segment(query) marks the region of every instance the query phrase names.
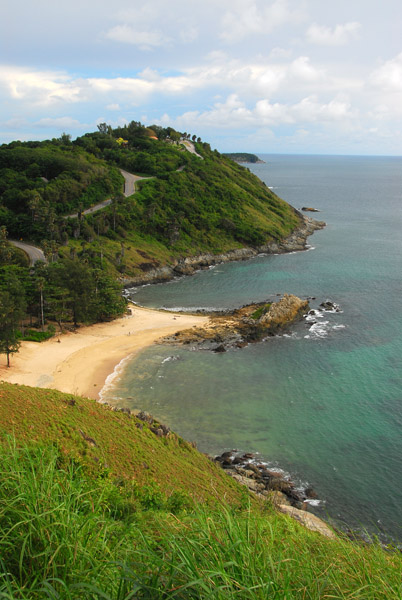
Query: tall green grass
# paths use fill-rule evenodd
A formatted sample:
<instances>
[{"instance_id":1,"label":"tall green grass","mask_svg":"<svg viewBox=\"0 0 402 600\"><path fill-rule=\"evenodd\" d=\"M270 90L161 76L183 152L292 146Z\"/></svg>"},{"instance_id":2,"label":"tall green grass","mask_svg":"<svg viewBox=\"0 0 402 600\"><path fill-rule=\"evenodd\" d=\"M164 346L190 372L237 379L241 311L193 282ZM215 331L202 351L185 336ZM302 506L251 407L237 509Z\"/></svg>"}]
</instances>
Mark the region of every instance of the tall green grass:
<instances>
[{"instance_id":1,"label":"tall green grass","mask_svg":"<svg viewBox=\"0 0 402 600\"><path fill-rule=\"evenodd\" d=\"M192 506L186 493L178 491L167 500L155 485L141 488L129 482L113 481L106 471L96 479L89 478L81 466L65 457L52 445L19 448L13 442L0 449L0 599L98 600L161 599L319 599L323 598L375 600L402 599L401 556L394 552L386 552L378 545L361 545L342 539L332 541L306 530L290 519L278 514L268 505L264 511L200 507Z\"/></svg>"}]
</instances>

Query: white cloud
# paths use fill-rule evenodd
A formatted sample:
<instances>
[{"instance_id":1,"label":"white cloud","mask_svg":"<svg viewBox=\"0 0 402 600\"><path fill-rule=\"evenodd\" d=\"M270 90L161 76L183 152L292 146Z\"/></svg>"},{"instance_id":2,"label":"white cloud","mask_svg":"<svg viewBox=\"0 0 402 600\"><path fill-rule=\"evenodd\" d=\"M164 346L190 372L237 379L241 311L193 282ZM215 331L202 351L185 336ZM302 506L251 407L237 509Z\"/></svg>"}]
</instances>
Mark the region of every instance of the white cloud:
<instances>
[{"instance_id":1,"label":"white cloud","mask_svg":"<svg viewBox=\"0 0 402 600\"><path fill-rule=\"evenodd\" d=\"M179 33L179 38L184 44L188 44L195 41L198 37L199 36L199 32L197 28L193 26L189 26L181 29Z\"/></svg>"},{"instance_id":2,"label":"white cloud","mask_svg":"<svg viewBox=\"0 0 402 600\"><path fill-rule=\"evenodd\" d=\"M235 94L230 94L224 102L216 102L210 110L202 111L189 111L173 120L178 128L213 128L218 130L231 128L266 127L272 128L292 124L300 127L304 124L314 123L327 124L335 123L339 125L346 126L358 117L358 113L347 100L341 97L336 97L327 102L321 102L314 96L304 98L300 101L295 103L288 103L272 102L268 99L260 99L250 108Z\"/></svg>"},{"instance_id":3,"label":"white cloud","mask_svg":"<svg viewBox=\"0 0 402 600\"><path fill-rule=\"evenodd\" d=\"M18 67L14 67L0 66L0 86L2 86L11 98L17 101L29 100L33 104L40 104L47 105L59 102L76 102L83 99L81 93L81 88L77 80L73 82L65 73L46 71L35 71Z\"/></svg>"},{"instance_id":4,"label":"white cloud","mask_svg":"<svg viewBox=\"0 0 402 600\"><path fill-rule=\"evenodd\" d=\"M292 50L279 47L274 47L270 52L268 58L275 61L275 60L290 59L292 55Z\"/></svg>"},{"instance_id":5,"label":"white cloud","mask_svg":"<svg viewBox=\"0 0 402 600\"><path fill-rule=\"evenodd\" d=\"M357 34L361 27L361 24L357 22L348 22L344 24L338 24L333 28L313 23L306 32L306 36L308 41L313 44L331 46L341 46L346 44L352 39L356 38Z\"/></svg>"},{"instance_id":6,"label":"white cloud","mask_svg":"<svg viewBox=\"0 0 402 600\"><path fill-rule=\"evenodd\" d=\"M38 121L33 124L41 128L80 129L89 125L81 122L71 117L66 116L65 117L51 118L43 118Z\"/></svg>"},{"instance_id":7,"label":"white cloud","mask_svg":"<svg viewBox=\"0 0 402 600\"><path fill-rule=\"evenodd\" d=\"M402 52L392 59L385 62L371 73L369 80L370 84L376 87L389 91L399 92L402 91Z\"/></svg>"},{"instance_id":8,"label":"white cloud","mask_svg":"<svg viewBox=\"0 0 402 600\"><path fill-rule=\"evenodd\" d=\"M328 122L342 122L345 124L358 117L357 111L353 109L350 103L346 100L339 96L331 100L327 103L320 102L315 96L303 99L292 107L292 111L295 121L304 123L313 122L317 122L321 123Z\"/></svg>"},{"instance_id":9,"label":"white cloud","mask_svg":"<svg viewBox=\"0 0 402 600\"><path fill-rule=\"evenodd\" d=\"M107 109L111 111L120 111L121 109L120 105L117 103L111 103L106 106Z\"/></svg>"},{"instance_id":10,"label":"white cloud","mask_svg":"<svg viewBox=\"0 0 402 600\"><path fill-rule=\"evenodd\" d=\"M117 25L109 30L106 34L106 38L118 42L137 46L142 50L149 50L168 45L170 44L171 38L167 37L160 31L153 30L145 31L137 30L131 26L126 24L121 25Z\"/></svg>"},{"instance_id":11,"label":"white cloud","mask_svg":"<svg viewBox=\"0 0 402 600\"><path fill-rule=\"evenodd\" d=\"M237 0L232 3L234 6L223 15L221 37L226 43L235 43L250 35L255 35L268 34L280 26L291 22L300 18L300 10L290 10L286 0L276 0L267 6L266 2L260 2L257 0Z\"/></svg>"},{"instance_id":12,"label":"white cloud","mask_svg":"<svg viewBox=\"0 0 402 600\"><path fill-rule=\"evenodd\" d=\"M317 81L322 78L323 72L316 68L312 66L309 58L305 56L301 56L292 62L289 68L289 74L294 77L303 81L312 83Z\"/></svg>"}]
</instances>

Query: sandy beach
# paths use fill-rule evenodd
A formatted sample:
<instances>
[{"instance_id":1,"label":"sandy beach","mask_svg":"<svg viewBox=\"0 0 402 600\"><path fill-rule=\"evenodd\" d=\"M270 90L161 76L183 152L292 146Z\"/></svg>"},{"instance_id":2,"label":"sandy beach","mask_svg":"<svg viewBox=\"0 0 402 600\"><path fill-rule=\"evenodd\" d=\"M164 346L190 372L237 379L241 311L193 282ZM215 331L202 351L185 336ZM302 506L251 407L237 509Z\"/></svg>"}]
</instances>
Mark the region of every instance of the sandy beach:
<instances>
[{"instance_id":1,"label":"sandy beach","mask_svg":"<svg viewBox=\"0 0 402 600\"><path fill-rule=\"evenodd\" d=\"M74 332L69 332L41 343L23 342L18 353L11 356L11 368L6 368L6 355L0 355L0 380L37 387L54 389L99 400L99 394L107 378L124 358L135 354L153 343L161 337L195 325L200 325L208 321L208 317L173 313L148 309L129 305L130 314L114 321L83 327Z\"/></svg>"}]
</instances>

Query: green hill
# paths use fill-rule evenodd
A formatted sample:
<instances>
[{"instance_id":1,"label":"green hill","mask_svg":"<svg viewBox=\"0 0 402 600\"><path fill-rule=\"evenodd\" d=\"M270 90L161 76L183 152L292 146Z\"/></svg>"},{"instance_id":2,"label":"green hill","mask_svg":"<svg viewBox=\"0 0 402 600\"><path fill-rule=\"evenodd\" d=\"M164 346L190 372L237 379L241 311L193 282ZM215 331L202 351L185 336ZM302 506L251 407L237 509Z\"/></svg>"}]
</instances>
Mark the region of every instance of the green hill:
<instances>
[{"instance_id":1,"label":"green hill","mask_svg":"<svg viewBox=\"0 0 402 600\"><path fill-rule=\"evenodd\" d=\"M59 324L98 321L116 317L124 312L124 303L120 296L121 282L143 277L165 266L175 266L185 258L207 253L217 255L245 247L257 248L264 244L283 240L302 223L301 215L277 196L262 182L245 168L210 148L209 144L171 128L147 127L135 121L117 130L101 123L96 132L86 134L73 141L64 133L60 138L39 142L14 142L0 146L0 298L4 305L14 305L14 316L6 316L6 320L27 321L44 327L49 320ZM49 264L36 263L34 270L29 269L23 254L10 246L7 239L18 239L42 247ZM123 193L124 180L121 170L146 178L136 183L136 192L127 198ZM84 214L89 207L96 207L95 212Z\"/></svg>"},{"instance_id":2,"label":"green hill","mask_svg":"<svg viewBox=\"0 0 402 600\"><path fill-rule=\"evenodd\" d=\"M241 152L237 152L239 153L224 153L224 157L225 156L236 162L243 163L254 163L263 162L265 161L261 161L257 155L249 153Z\"/></svg>"},{"instance_id":3,"label":"green hill","mask_svg":"<svg viewBox=\"0 0 402 600\"><path fill-rule=\"evenodd\" d=\"M370 545L350 541L342 537L332 540L305 529L295 521L277 512L270 503L253 500L245 490L191 445L153 421L148 422L84 399L47 390L0 384L0 596L5 599L50 600L208 599L336 599L387 600L401 598L401 555L391 549L385 550L375 543Z\"/></svg>"},{"instance_id":4,"label":"green hill","mask_svg":"<svg viewBox=\"0 0 402 600\"><path fill-rule=\"evenodd\" d=\"M0 147L0 218L10 237L32 240L40 244L55 260L73 252L92 266L106 269L113 274L135 275L148 266L165 265L174 258L188 256L203 252L219 253L246 245L256 246L285 237L300 223L300 217L287 203L280 199L249 171L210 148L208 143L194 142L196 155L186 150L183 135L170 128L147 128L133 121L129 126L113 130L103 124L98 132L84 135L73 142L65 135L58 139L42 142L15 142ZM150 178L139 183L137 193L128 199L122 196L123 180L118 168ZM83 216L83 210L107 198L114 198L110 206L91 215ZM75 213L79 216L69 219L64 217Z\"/></svg>"}]
</instances>

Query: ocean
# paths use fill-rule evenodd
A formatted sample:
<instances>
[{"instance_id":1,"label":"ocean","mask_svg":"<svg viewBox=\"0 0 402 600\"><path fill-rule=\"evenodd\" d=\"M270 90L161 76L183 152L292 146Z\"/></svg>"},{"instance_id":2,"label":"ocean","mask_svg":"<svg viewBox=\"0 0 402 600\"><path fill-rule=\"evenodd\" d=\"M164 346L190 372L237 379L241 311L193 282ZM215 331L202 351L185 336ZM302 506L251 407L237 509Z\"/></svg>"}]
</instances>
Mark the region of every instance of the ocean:
<instances>
[{"instance_id":1,"label":"ocean","mask_svg":"<svg viewBox=\"0 0 402 600\"><path fill-rule=\"evenodd\" d=\"M187 439L196 442L199 449L212 454L233 448L256 453L262 459L287 471L295 481L312 484L321 502L312 510L338 524L402 541L402 282L402 157L391 157L259 155L266 163L247 166L280 196L295 207L312 206L321 212L310 215L326 222L326 228L309 237L309 251L273 256L259 256L248 261L224 264L165 284L145 286L132 291L132 300L147 307L191 310L234 307L253 301L273 300L285 292L316 299L310 301L311 308L318 310L321 302L330 300L339 306L340 312L319 311L311 322L300 322L284 335L221 354L155 345L127 363L103 396L108 403L146 410Z\"/></svg>"}]
</instances>

